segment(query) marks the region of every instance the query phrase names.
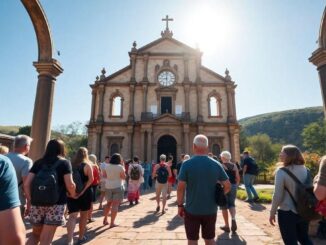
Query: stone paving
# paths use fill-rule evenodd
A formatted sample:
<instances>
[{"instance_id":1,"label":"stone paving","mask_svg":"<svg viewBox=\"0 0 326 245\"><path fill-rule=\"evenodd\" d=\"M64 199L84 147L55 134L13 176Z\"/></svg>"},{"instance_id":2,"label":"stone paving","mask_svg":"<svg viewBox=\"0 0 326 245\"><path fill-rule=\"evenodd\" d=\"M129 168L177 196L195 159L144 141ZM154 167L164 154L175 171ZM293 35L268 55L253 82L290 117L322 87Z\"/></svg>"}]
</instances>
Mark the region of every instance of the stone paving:
<instances>
[{"instance_id":1,"label":"stone paving","mask_svg":"<svg viewBox=\"0 0 326 245\"><path fill-rule=\"evenodd\" d=\"M186 237L184 229L183 220L177 216L176 193L174 190L172 197L168 200L166 213L164 215L155 212L156 205L154 193L143 194L139 204L131 207L126 202L121 205L116 221L119 226L111 229L107 226L102 226L102 210L97 210L98 205L95 205L94 217L96 221L92 223L88 224L88 229L87 234L90 238L87 244L91 244L102 245L107 244L112 245L119 244L149 244L162 245L167 244L171 245L178 244L187 244ZM219 211L216 226L216 243L223 245L235 245L248 244L252 245L269 244L280 244L267 235L263 230L243 217L240 213L236 216L239 228L237 234L233 235L230 233L224 233L218 228L224 223L220 212ZM66 244L66 227L59 227L56 233L53 244L56 245ZM199 244L204 244L204 240L200 239ZM76 226L76 231L78 230L78 226ZM75 237L77 240L77 232Z\"/></svg>"}]
</instances>

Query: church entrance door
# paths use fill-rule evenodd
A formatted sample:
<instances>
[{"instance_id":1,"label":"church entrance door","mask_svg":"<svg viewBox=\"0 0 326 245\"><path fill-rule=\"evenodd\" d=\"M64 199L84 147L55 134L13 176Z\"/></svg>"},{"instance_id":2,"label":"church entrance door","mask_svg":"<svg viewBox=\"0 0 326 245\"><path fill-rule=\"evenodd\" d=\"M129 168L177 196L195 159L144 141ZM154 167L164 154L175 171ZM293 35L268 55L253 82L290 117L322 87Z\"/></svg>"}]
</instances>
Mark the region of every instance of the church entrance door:
<instances>
[{"instance_id":1,"label":"church entrance door","mask_svg":"<svg viewBox=\"0 0 326 245\"><path fill-rule=\"evenodd\" d=\"M177 143L173 136L167 135L163 135L158 141L157 157L157 161L158 163L160 159L159 158L161 154L165 154L168 158L169 154L173 156L173 162L175 163L177 159L176 151L177 149Z\"/></svg>"}]
</instances>

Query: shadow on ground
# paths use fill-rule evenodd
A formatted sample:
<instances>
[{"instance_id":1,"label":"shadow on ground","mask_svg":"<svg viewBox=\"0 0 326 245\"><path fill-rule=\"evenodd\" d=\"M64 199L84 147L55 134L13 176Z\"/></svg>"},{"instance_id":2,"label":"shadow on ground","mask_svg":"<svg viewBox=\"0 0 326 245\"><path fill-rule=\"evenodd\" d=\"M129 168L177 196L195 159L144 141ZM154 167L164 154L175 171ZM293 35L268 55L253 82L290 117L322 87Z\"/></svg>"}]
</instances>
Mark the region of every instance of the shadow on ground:
<instances>
[{"instance_id":1,"label":"shadow on ground","mask_svg":"<svg viewBox=\"0 0 326 245\"><path fill-rule=\"evenodd\" d=\"M173 217L172 220L170 220L168 221L168 225L166 229L170 231L174 230L180 226L182 226L184 223L183 219L181 218L177 215Z\"/></svg>"},{"instance_id":2,"label":"shadow on ground","mask_svg":"<svg viewBox=\"0 0 326 245\"><path fill-rule=\"evenodd\" d=\"M149 212L149 214L142 218L141 218L133 223L133 227L135 228L139 228L145 225L149 225L154 223L158 221L160 216L163 214L156 212Z\"/></svg>"},{"instance_id":3,"label":"shadow on ground","mask_svg":"<svg viewBox=\"0 0 326 245\"><path fill-rule=\"evenodd\" d=\"M235 233L229 233L225 232L217 236L216 244L220 244L224 242L222 241L232 241L232 245L233 244L240 245L244 245L248 243L243 239L244 238ZM227 242L226 244L231 244L231 243Z\"/></svg>"}]
</instances>

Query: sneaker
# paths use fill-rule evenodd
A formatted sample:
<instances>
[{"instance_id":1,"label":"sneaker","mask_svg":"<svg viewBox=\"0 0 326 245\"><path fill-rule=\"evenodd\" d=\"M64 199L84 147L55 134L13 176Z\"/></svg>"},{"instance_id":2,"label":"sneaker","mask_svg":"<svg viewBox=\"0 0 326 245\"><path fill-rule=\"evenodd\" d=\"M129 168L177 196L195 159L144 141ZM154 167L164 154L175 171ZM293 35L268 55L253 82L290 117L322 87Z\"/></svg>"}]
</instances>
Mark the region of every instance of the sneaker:
<instances>
[{"instance_id":1,"label":"sneaker","mask_svg":"<svg viewBox=\"0 0 326 245\"><path fill-rule=\"evenodd\" d=\"M258 196L253 199L254 202L258 202L259 201L259 197Z\"/></svg>"},{"instance_id":2,"label":"sneaker","mask_svg":"<svg viewBox=\"0 0 326 245\"><path fill-rule=\"evenodd\" d=\"M76 245L80 245L86 243L88 239L86 236L83 236L80 240L79 238L76 244Z\"/></svg>"},{"instance_id":3,"label":"sneaker","mask_svg":"<svg viewBox=\"0 0 326 245\"><path fill-rule=\"evenodd\" d=\"M130 200L129 206L132 206L133 204L132 200L131 202Z\"/></svg>"},{"instance_id":4,"label":"sneaker","mask_svg":"<svg viewBox=\"0 0 326 245\"><path fill-rule=\"evenodd\" d=\"M137 200L136 199L135 204L139 204L139 201Z\"/></svg>"},{"instance_id":5,"label":"sneaker","mask_svg":"<svg viewBox=\"0 0 326 245\"><path fill-rule=\"evenodd\" d=\"M244 200L244 202L252 203L253 201L253 199L248 199Z\"/></svg>"},{"instance_id":6,"label":"sneaker","mask_svg":"<svg viewBox=\"0 0 326 245\"><path fill-rule=\"evenodd\" d=\"M235 232L237 229L237 225L236 220L232 220L231 229L232 232Z\"/></svg>"},{"instance_id":7,"label":"sneaker","mask_svg":"<svg viewBox=\"0 0 326 245\"><path fill-rule=\"evenodd\" d=\"M219 228L225 232L230 232L230 228L225 226L222 226Z\"/></svg>"}]
</instances>

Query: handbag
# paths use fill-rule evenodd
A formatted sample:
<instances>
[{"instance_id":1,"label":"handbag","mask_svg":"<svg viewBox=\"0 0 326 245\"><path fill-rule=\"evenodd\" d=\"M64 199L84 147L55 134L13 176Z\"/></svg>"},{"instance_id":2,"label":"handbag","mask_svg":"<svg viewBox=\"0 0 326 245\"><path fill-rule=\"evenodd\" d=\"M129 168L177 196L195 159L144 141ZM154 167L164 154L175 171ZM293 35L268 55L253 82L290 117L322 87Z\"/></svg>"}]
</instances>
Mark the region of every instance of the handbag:
<instances>
[{"instance_id":1,"label":"handbag","mask_svg":"<svg viewBox=\"0 0 326 245\"><path fill-rule=\"evenodd\" d=\"M215 200L217 205L223 207L227 205L227 201L226 197L224 193L224 188L220 183L216 183L215 190Z\"/></svg>"}]
</instances>

